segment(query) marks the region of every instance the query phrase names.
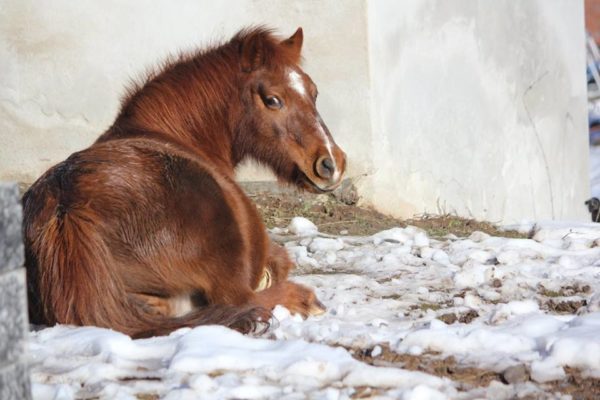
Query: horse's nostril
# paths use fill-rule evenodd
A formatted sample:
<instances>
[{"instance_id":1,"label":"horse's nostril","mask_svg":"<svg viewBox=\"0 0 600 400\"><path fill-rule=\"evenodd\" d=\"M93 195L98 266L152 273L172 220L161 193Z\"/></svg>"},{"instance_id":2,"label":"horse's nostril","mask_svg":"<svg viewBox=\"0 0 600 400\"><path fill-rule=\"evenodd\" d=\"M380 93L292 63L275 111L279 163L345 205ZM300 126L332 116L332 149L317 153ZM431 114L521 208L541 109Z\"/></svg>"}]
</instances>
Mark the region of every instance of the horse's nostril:
<instances>
[{"instance_id":1,"label":"horse's nostril","mask_svg":"<svg viewBox=\"0 0 600 400\"><path fill-rule=\"evenodd\" d=\"M315 166L316 172L319 177L327 179L330 179L333 175L335 171L335 165L332 159L328 157L321 157L317 162Z\"/></svg>"},{"instance_id":2,"label":"horse's nostril","mask_svg":"<svg viewBox=\"0 0 600 400\"><path fill-rule=\"evenodd\" d=\"M324 168L332 174L333 174L335 168L333 162L330 158L325 158L322 162Z\"/></svg>"}]
</instances>

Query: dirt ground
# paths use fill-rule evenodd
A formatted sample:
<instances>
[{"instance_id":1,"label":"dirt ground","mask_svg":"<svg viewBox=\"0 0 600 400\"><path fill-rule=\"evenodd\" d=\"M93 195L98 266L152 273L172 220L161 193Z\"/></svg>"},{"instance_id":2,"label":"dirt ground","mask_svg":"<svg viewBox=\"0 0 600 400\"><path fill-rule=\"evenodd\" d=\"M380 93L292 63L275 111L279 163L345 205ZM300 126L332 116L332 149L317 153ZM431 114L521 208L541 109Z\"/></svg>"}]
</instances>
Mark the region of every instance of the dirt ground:
<instances>
[{"instance_id":1,"label":"dirt ground","mask_svg":"<svg viewBox=\"0 0 600 400\"><path fill-rule=\"evenodd\" d=\"M430 353L418 356L406 354L398 354L386 347L382 347L378 356L373 357L373 349L349 349L350 353L358 360L372 365L386 367L396 367L423 372L450 379L457 383L459 390L469 390L476 387L485 387L495 380L506 384L530 381L530 375L526 366L522 365L512 367L501 373L479 369L475 367L461 365L453 356L443 357L435 353ZM567 367L565 371L567 376L565 380L550 382L538 385L548 393L559 393L572 396L573 400L596 399L600 398L600 379L584 377L579 370ZM376 394L376 389L363 388L356 398L368 398Z\"/></svg>"},{"instance_id":2,"label":"dirt ground","mask_svg":"<svg viewBox=\"0 0 600 400\"><path fill-rule=\"evenodd\" d=\"M332 234L363 235L370 235L380 231L394 227L405 227L409 225L415 226L425 230L431 238L442 238L448 235L455 235L459 237L466 237L475 231L481 231L491 235L509 237L528 237L518 232L501 230L492 223L463 218L448 214L444 215L423 215L405 220L393 218L368 207L361 207L357 205L358 197L353 186L343 186L332 194L317 195L300 192L290 189L274 188L268 185L244 184L247 193L257 206L268 228L279 227L286 227L294 216L303 216L315 223L321 232Z\"/></svg>"}]
</instances>

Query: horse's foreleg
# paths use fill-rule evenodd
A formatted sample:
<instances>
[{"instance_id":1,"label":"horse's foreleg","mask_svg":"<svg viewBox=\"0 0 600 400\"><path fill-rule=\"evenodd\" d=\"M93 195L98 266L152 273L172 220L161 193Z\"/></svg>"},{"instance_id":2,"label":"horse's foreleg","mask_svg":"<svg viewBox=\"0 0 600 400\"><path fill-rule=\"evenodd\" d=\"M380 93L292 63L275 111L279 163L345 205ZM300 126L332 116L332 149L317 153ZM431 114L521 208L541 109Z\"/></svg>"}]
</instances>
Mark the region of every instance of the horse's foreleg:
<instances>
[{"instance_id":1,"label":"horse's foreleg","mask_svg":"<svg viewBox=\"0 0 600 400\"><path fill-rule=\"evenodd\" d=\"M253 302L268 310L272 310L277 304L282 305L289 309L292 313L299 313L304 317L322 314L326 308L317 298L312 289L300 285L287 280L289 272L294 266L285 248L270 240L268 251L266 267L270 276L270 286L263 290L256 292L254 298Z\"/></svg>"},{"instance_id":2,"label":"horse's foreleg","mask_svg":"<svg viewBox=\"0 0 600 400\"><path fill-rule=\"evenodd\" d=\"M286 281L290 270L293 269L294 265L285 249L280 245L269 240L269 245L267 259L267 268L271 274L273 283L282 282Z\"/></svg>"},{"instance_id":3,"label":"horse's foreleg","mask_svg":"<svg viewBox=\"0 0 600 400\"><path fill-rule=\"evenodd\" d=\"M313 290L302 285L287 281L276 283L269 288L259 292L255 293L254 299L254 303L268 310L272 310L277 305L281 305L285 307L293 313L297 313L305 317L312 315L319 315L324 313L326 308L317 298Z\"/></svg>"}]
</instances>

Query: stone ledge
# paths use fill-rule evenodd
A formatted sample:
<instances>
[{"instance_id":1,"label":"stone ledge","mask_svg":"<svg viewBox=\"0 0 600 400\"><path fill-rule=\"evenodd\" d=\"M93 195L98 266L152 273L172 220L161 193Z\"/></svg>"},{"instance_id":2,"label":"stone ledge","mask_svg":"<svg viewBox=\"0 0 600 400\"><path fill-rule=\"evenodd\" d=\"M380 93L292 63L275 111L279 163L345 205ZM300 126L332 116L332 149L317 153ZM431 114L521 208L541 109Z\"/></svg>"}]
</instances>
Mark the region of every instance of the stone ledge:
<instances>
[{"instance_id":1,"label":"stone ledge","mask_svg":"<svg viewBox=\"0 0 600 400\"><path fill-rule=\"evenodd\" d=\"M11 271L0 272L0 360L0 364L12 363L25 354L26 345L26 341L28 333L27 308L25 288L25 271L22 267ZM5 399L1 395L0 399Z\"/></svg>"},{"instance_id":2,"label":"stone ledge","mask_svg":"<svg viewBox=\"0 0 600 400\"><path fill-rule=\"evenodd\" d=\"M7 365L0 365L0 399L5 400L31 400L30 385L30 380L25 362L23 361Z\"/></svg>"},{"instance_id":3,"label":"stone ledge","mask_svg":"<svg viewBox=\"0 0 600 400\"><path fill-rule=\"evenodd\" d=\"M24 264L24 250L22 238L22 213L19 195L19 189L17 183L0 183L0 271L20 267Z\"/></svg>"}]
</instances>

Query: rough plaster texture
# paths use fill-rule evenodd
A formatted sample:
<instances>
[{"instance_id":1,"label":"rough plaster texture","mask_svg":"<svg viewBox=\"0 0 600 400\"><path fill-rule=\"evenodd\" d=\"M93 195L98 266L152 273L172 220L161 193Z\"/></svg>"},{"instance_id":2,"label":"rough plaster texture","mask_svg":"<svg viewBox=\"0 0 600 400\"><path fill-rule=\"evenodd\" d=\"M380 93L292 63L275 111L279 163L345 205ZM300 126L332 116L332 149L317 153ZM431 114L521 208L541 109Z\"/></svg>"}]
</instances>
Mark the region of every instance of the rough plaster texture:
<instances>
[{"instance_id":1,"label":"rough plaster texture","mask_svg":"<svg viewBox=\"0 0 600 400\"><path fill-rule=\"evenodd\" d=\"M525 218L586 219L583 201L588 197L586 136L583 30L583 3L578 0L426 0L272 1L231 0L223 3L205 0L157 1L53 1L50 7L33 0L0 1L0 119L0 178L31 182L48 167L89 144L113 121L126 83L170 53L228 38L242 26L265 23L288 35L299 25L305 29L305 68L320 87L319 108L336 139L349 156L349 176L356 178L363 201L391 214L406 216L424 212L452 212L498 222L512 222ZM267 173L243 168L239 178L247 180L270 179Z\"/></svg>"},{"instance_id":2,"label":"rough plaster texture","mask_svg":"<svg viewBox=\"0 0 600 400\"><path fill-rule=\"evenodd\" d=\"M425 212L456 212L461 215L500 222L513 222L523 219L588 219L583 203L589 195L587 138L586 89L582 72L585 68L583 13L583 2L567 0L488 1L458 0L406 0L401 2L391 1L368 2L371 77L373 93L372 174L362 187L362 193L382 210L404 216Z\"/></svg>"}]
</instances>

